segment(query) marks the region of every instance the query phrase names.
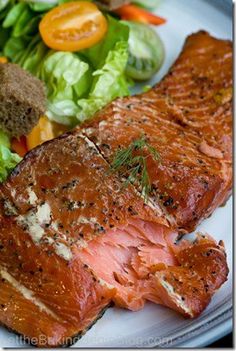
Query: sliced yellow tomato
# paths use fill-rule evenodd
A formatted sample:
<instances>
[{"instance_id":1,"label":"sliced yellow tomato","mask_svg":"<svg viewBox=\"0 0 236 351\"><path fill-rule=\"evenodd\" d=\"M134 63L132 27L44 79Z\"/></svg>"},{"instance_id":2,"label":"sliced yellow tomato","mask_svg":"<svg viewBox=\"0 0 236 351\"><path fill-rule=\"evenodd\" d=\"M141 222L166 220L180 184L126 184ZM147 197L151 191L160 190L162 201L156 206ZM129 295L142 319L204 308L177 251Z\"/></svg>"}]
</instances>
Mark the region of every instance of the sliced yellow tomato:
<instances>
[{"instance_id":1,"label":"sliced yellow tomato","mask_svg":"<svg viewBox=\"0 0 236 351\"><path fill-rule=\"evenodd\" d=\"M92 46L101 40L104 36L107 30L107 20L95 4L87 1L76 1L62 4L51 10L44 16L39 25L39 30L45 44L52 49L62 51L78 51Z\"/></svg>"},{"instance_id":2,"label":"sliced yellow tomato","mask_svg":"<svg viewBox=\"0 0 236 351\"><path fill-rule=\"evenodd\" d=\"M51 122L47 117L43 116L39 120L38 124L35 126L27 137L27 145L29 150L30 150L46 141L50 140L54 138L53 127Z\"/></svg>"},{"instance_id":3,"label":"sliced yellow tomato","mask_svg":"<svg viewBox=\"0 0 236 351\"><path fill-rule=\"evenodd\" d=\"M6 57L2 56L0 58L0 63L7 63L8 61L8 59Z\"/></svg>"},{"instance_id":4,"label":"sliced yellow tomato","mask_svg":"<svg viewBox=\"0 0 236 351\"><path fill-rule=\"evenodd\" d=\"M53 129L54 137L56 137L66 132L70 129L68 126L57 123L53 121L52 124Z\"/></svg>"},{"instance_id":5,"label":"sliced yellow tomato","mask_svg":"<svg viewBox=\"0 0 236 351\"><path fill-rule=\"evenodd\" d=\"M49 120L46 116L42 116L39 120L38 124L34 127L30 133L26 138L27 142L27 146L29 150L30 150L37 146L62 134L68 130L68 127Z\"/></svg>"}]
</instances>

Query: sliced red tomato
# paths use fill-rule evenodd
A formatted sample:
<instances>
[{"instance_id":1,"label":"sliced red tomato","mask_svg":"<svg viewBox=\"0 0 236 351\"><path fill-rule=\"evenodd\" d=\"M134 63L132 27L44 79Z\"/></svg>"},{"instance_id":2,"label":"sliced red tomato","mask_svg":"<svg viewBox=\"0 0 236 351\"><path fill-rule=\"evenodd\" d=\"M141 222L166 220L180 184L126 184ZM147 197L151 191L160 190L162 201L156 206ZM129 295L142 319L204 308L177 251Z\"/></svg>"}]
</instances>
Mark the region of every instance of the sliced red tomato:
<instances>
[{"instance_id":1,"label":"sliced red tomato","mask_svg":"<svg viewBox=\"0 0 236 351\"><path fill-rule=\"evenodd\" d=\"M127 4L119 8L115 11L123 20L134 21L156 25L160 25L166 23L166 20L163 18L147 11L135 5L131 4Z\"/></svg>"},{"instance_id":2,"label":"sliced red tomato","mask_svg":"<svg viewBox=\"0 0 236 351\"><path fill-rule=\"evenodd\" d=\"M64 51L79 51L79 50L91 47L102 39L107 31L107 20L95 4L87 1L79 1L75 2L69 2L58 6L47 13L40 22L39 30L43 40L47 46L55 50Z\"/></svg>"},{"instance_id":3,"label":"sliced red tomato","mask_svg":"<svg viewBox=\"0 0 236 351\"><path fill-rule=\"evenodd\" d=\"M26 137L24 136L19 137L21 138L13 138L11 141L11 147L12 151L13 151L19 155L19 156L24 157L24 156L28 151L26 140Z\"/></svg>"}]
</instances>

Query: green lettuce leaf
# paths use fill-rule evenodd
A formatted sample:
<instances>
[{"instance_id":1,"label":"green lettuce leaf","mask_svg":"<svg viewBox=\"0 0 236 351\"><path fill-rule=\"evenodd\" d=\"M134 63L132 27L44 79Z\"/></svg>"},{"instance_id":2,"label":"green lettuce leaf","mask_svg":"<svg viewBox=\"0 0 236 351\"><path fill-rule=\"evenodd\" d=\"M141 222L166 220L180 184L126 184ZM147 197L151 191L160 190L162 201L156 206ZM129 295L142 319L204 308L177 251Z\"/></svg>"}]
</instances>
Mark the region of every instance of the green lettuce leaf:
<instances>
[{"instance_id":1,"label":"green lettuce leaf","mask_svg":"<svg viewBox=\"0 0 236 351\"><path fill-rule=\"evenodd\" d=\"M80 59L78 55L68 52L57 52L51 51L45 58L41 66L38 76L46 83L48 102L48 110L47 114L49 118L57 121L57 122L73 126L75 123L75 117L79 109L76 103L77 99L85 94L89 89L92 77L89 64Z\"/></svg>"},{"instance_id":2,"label":"green lettuce leaf","mask_svg":"<svg viewBox=\"0 0 236 351\"><path fill-rule=\"evenodd\" d=\"M124 41L119 41L115 46L115 48L108 53L104 66L93 73L94 79L92 88L89 94L88 98L78 100L78 104L81 109L77 116L79 123L90 117L97 111L103 107L108 103L117 97L129 95L128 83L124 73L128 58L128 43Z\"/></svg>"},{"instance_id":3,"label":"green lettuce leaf","mask_svg":"<svg viewBox=\"0 0 236 351\"><path fill-rule=\"evenodd\" d=\"M11 8L4 20L2 26L5 28L12 27L16 24L20 17L23 11L27 8L27 4L25 3L19 2Z\"/></svg>"},{"instance_id":4,"label":"green lettuce leaf","mask_svg":"<svg viewBox=\"0 0 236 351\"><path fill-rule=\"evenodd\" d=\"M103 66L109 52L115 48L117 42L128 42L129 36L129 27L125 24L121 22L110 16L107 16L108 24L108 30L105 37L102 41L90 48L81 52L89 61L95 69L97 69Z\"/></svg>"},{"instance_id":5,"label":"green lettuce leaf","mask_svg":"<svg viewBox=\"0 0 236 351\"><path fill-rule=\"evenodd\" d=\"M4 9L5 9L5 8L8 4L10 1L11 0L0 0L0 11Z\"/></svg>"},{"instance_id":6,"label":"green lettuce leaf","mask_svg":"<svg viewBox=\"0 0 236 351\"><path fill-rule=\"evenodd\" d=\"M6 147L6 148L10 148L10 142L9 138L6 133L2 130L0 128L0 145L2 145Z\"/></svg>"},{"instance_id":7,"label":"green lettuce leaf","mask_svg":"<svg viewBox=\"0 0 236 351\"><path fill-rule=\"evenodd\" d=\"M39 1L34 0L29 2L27 0L31 9L32 10L36 12L44 12L49 10L58 5L58 0L50 1L43 1L39 0Z\"/></svg>"},{"instance_id":8,"label":"green lettuce leaf","mask_svg":"<svg viewBox=\"0 0 236 351\"><path fill-rule=\"evenodd\" d=\"M42 61L45 57L48 52L48 49L44 43L40 40L39 40L37 44L37 38L34 38L36 39L32 41L32 45L30 44L27 51L30 50L30 54L24 53L20 56L18 57L18 61L21 66L26 70L35 75L37 75L40 66Z\"/></svg>"},{"instance_id":9,"label":"green lettuce leaf","mask_svg":"<svg viewBox=\"0 0 236 351\"><path fill-rule=\"evenodd\" d=\"M10 150L10 141L7 135L1 130L0 131L0 182L2 182L6 179L9 174L21 160L21 157L16 154L17 153L12 153Z\"/></svg>"},{"instance_id":10,"label":"green lettuce leaf","mask_svg":"<svg viewBox=\"0 0 236 351\"><path fill-rule=\"evenodd\" d=\"M2 182L6 179L9 174L21 160L21 157L16 154L17 153L12 153L8 148L3 145L0 145L0 182Z\"/></svg>"},{"instance_id":11,"label":"green lettuce leaf","mask_svg":"<svg viewBox=\"0 0 236 351\"><path fill-rule=\"evenodd\" d=\"M68 98L73 100L73 90L76 85L80 84L80 80L83 76L89 69L89 65L81 60L78 56L72 53L68 52L62 52L52 52L45 58L41 74L41 78L47 82L48 95L49 99L54 99L59 100L62 98Z\"/></svg>"}]
</instances>

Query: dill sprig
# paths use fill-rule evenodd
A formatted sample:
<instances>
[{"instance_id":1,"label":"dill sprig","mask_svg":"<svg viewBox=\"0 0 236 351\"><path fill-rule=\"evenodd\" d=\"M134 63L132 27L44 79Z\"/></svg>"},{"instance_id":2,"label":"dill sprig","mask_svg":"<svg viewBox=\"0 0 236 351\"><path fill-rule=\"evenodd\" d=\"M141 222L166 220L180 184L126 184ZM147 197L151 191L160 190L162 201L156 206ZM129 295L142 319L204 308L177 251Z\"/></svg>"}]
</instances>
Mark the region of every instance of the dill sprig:
<instances>
[{"instance_id":1,"label":"dill sprig","mask_svg":"<svg viewBox=\"0 0 236 351\"><path fill-rule=\"evenodd\" d=\"M129 183L133 184L137 183L141 189L141 193L145 201L146 202L150 193L152 189L148 173L146 161L147 157L151 155L155 161L160 161L160 156L156 149L151 146L143 135L141 138L133 141L127 148L119 149L116 153L111 165L111 172L118 172L120 176L125 177L126 181L124 182L124 186L127 187ZM150 154L144 154L145 148Z\"/></svg>"}]
</instances>

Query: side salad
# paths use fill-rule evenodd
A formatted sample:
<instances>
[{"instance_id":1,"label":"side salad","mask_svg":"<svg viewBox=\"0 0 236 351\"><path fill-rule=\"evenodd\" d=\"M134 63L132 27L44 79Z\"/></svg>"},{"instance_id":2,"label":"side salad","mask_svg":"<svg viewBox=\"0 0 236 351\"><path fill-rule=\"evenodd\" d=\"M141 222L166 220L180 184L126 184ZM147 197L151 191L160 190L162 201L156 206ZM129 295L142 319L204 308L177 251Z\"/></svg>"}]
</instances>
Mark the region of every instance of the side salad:
<instances>
[{"instance_id":1,"label":"side salad","mask_svg":"<svg viewBox=\"0 0 236 351\"><path fill-rule=\"evenodd\" d=\"M30 1L0 0L0 63L11 62L19 65L45 83L47 96L47 110L46 115L41 117L38 124L29 135L11 139L0 130L0 181L4 180L9 172L21 160L18 155L22 156L29 150L45 141L53 138L92 117L94 113L116 98L129 95L131 87L136 80L149 80L160 68L164 59L164 47L162 41L151 26L165 23L164 19L149 12L159 1L149 0L137 0L112 11L102 10L92 1L45 0L45 2L34 0Z\"/></svg>"}]
</instances>

